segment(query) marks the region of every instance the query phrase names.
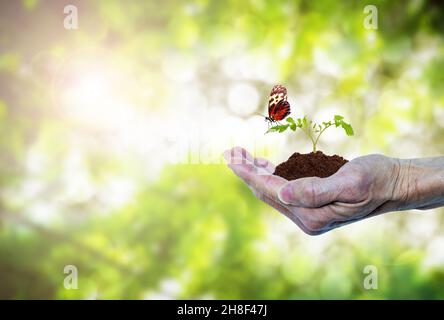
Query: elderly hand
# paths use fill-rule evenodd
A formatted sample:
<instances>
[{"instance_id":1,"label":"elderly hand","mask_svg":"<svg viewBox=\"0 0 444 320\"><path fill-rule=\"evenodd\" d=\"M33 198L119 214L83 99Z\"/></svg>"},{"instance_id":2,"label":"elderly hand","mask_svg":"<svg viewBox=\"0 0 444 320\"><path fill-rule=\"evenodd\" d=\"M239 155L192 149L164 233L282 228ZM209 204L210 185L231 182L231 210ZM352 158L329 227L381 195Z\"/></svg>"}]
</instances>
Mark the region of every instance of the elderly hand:
<instances>
[{"instance_id":1,"label":"elderly hand","mask_svg":"<svg viewBox=\"0 0 444 320\"><path fill-rule=\"evenodd\" d=\"M347 163L335 174L326 178L310 177L289 181L273 174L275 166L265 159L252 157L245 149L238 147L225 151L224 156L229 166L252 190L257 197L285 215L298 225L307 234L316 235L344 225L386 212L415 208L424 209L444 204L444 158L434 158L418 160L403 160L391 158L381 155L369 155L357 158Z\"/></svg>"}]
</instances>

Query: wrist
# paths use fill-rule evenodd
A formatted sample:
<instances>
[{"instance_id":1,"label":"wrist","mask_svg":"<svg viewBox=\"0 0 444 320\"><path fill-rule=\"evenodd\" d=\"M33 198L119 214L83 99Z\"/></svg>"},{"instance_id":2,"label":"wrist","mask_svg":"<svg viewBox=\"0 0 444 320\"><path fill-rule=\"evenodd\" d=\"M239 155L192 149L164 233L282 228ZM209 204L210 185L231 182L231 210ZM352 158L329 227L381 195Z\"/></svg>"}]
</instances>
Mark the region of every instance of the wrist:
<instances>
[{"instance_id":1,"label":"wrist","mask_svg":"<svg viewBox=\"0 0 444 320\"><path fill-rule=\"evenodd\" d=\"M444 205L444 158L427 158L423 159L398 159L398 176L394 192L394 200L397 204L398 210L421 209L427 209Z\"/></svg>"}]
</instances>

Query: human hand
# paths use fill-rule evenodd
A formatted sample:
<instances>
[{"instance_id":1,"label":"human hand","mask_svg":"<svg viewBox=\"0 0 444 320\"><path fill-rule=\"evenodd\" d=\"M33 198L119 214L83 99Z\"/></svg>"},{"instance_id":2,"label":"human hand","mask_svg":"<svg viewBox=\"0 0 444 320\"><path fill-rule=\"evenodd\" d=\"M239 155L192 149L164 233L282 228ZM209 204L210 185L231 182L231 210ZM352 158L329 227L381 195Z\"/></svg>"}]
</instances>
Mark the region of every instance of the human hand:
<instances>
[{"instance_id":1,"label":"human hand","mask_svg":"<svg viewBox=\"0 0 444 320\"><path fill-rule=\"evenodd\" d=\"M347 163L335 174L326 178L311 177L289 181L273 174L275 166L265 159L252 157L245 149L238 147L225 151L224 156L229 166L252 190L255 196L284 214L300 227L304 232L310 235L318 235L335 228L379 214L390 211L400 210L408 199L409 187L409 177L401 165L401 160L387 157L382 155L370 155L357 158Z\"/></svg>"}]
</instances>

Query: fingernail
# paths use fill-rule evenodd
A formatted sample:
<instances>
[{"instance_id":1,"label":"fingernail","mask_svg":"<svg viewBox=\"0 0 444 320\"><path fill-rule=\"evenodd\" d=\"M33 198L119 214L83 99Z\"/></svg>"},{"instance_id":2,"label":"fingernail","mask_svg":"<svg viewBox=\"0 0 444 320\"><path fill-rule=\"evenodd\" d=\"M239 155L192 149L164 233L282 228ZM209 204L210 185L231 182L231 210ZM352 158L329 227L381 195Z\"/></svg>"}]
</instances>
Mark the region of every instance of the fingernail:
<instances>
[{"instance_id":1,"label":"fingernail","mask_svg":"<svg viewBox=\"0 0 444 320\"><path fill-rule=\"evenodd\" d=\"M259 158L255 158L255 160L254 161L257 166L264 167L268 165L268 161L264 159Z\"/></svg>"},{"instance_id":2,"label":"fingernail","mask_svg":"<svg viewBox=\"0 0 444 320\"><path fill-rule=\"evenodd\" d=\"M242 158L236 157L235 158L234 153L232 149L231 149L224 151L223 154L225 161L228 164L242 164L245 162Z\"/></svg>"},{"instance_id":3,"label":"fingernail","mask_svg":"<svg viewBox=\"0 0 444 320\"><path fill-rule=\"evenodd\" d=\"M292 197L292 189L290 185L288 184L282 187L278 193L278 197L280 201L286 204L290 204Z\"/></svg>"}]
</instances>

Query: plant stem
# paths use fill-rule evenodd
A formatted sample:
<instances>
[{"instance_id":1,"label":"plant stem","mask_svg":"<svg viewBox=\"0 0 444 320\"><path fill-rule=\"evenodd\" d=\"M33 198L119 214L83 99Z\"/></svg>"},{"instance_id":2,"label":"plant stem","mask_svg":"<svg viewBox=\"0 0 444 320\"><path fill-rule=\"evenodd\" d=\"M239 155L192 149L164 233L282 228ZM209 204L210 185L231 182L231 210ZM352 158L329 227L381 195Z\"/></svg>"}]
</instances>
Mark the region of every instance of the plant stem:
<instances>
[{"instance_id":1,"label":"plant stem","mask_svg":"<svg viewBox=\"0 0 444 320\"><path fill-rule=\"evenodd\" d=\"M332 125L333 124L329 124L327 125L321 130L320 131L318 135L317 136L317 137L313 143L313 141L312 139L313 145L313 152L316 152L316 147L320 137L324 131Z\"/></svg>"},{"instance_id":2,"label":"plant stem","mask_svg":"<svg viewBox=\"0 0 444 320\"><path fill-rule=\"evenodd\" d=\"M319 138L319 137L315 140L313 137L312 132L311 121L307 128L307 126L305 126L302 128L304 133L309 137L313 145L313 152L316 152L316 147L317 141Z\"/></svg>"}]
</instances>

